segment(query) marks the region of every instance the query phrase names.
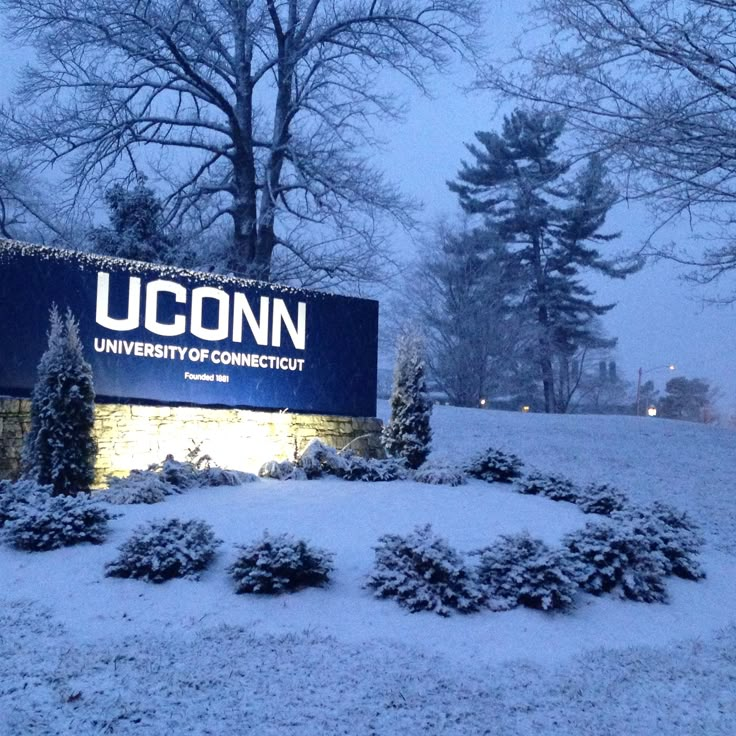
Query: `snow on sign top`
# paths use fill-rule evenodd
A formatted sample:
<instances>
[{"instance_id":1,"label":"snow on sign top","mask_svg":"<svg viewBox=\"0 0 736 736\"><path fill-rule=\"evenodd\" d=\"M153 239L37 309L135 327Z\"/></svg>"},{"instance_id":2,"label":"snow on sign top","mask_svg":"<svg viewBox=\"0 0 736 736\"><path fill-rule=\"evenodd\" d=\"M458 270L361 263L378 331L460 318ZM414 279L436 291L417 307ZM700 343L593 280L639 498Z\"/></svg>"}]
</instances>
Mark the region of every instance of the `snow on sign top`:
<instances>
[{"instance_id":1,"label":"snow on sign top","mask_svg":"<svg viewBox=\"0 0 736 736\"><path fill-rule=\"evenodd\" d=\"M102 399L254 408L352 416L374 416L375 410L378 306L376 302L273 285L267 283L8 241L0 241L0 344L10 346L0 365L0 393L30 396L38 361L45 348L49 309L53 303L77 316L86 357L92 365L97 395Z\"/></svg>"}]
</instances>

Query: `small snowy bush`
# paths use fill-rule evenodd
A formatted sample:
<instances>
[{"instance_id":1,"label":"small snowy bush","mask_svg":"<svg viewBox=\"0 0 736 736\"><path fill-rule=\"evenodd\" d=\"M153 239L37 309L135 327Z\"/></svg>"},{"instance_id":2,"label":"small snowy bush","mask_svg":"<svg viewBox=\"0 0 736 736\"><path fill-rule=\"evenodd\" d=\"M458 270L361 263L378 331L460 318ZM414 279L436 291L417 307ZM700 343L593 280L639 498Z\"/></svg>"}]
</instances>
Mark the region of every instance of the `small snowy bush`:
<instances>
[{"instance_id":1,"label":"small snowy bush","mask_svg":"<svg viewBox=\"0 0 736 736\"><path fill-rule=\"evenodd\" d=\"M257 476L252 473L212 466L203 469L199 471L198 481L200 485L207 487L238 486L257 481Z\"/></svg>"},{"instance_id":2,"label":"small snowy bush","mask_svg":"<svg viewBox=\"0 0 736 736\"><path fill-rule=\"evenodd\" d=\"M585 514L596 514L610 516L615 512L623 510L629 502L628 497L623 493L611 485L605 484L598 485L592 484L581 491L580 496L575 502Z\"/></svg>"},{"instance_id":3,"label":"small snowy bush","mask_svg":"<svg viewBox=\"0 0 736 736\"><path fill-rule=\"evenodd\" d=\"M300 455L297 461L297 466L310 480L330 475L352 481L359 480L371 482L380 481L392 481L406 477L406 470L403 461L391 458L383 459L364 458L350 449L339 451L315 438L310 441Z\"/></svg>"},{"instance_id":4,"label":"small snowy bush","mask_svg":"<svg viewBox=\"0 0 736 736\"><path fill-rule=\"evenodd\" d=\"M92 501L87 495L67 496L47 496L39 493L39 498L45 499L40 503L18 505L13 509L14 516L5 522L3 535L6 542L17 549L36 551L44 551L73 545L84 542L99 544L105 540L108 532L108 522L113 517L108 511Z\"/></svg>"},{"instance_id":5,"label":"small snowy bush","mask_svg":"<svg viewBox=\"0 0 736 736\"><path fill-rule=\"evenodd\" d=\"M368 482L391 481L402 479L408 475L403 461L392 458L381 459L365 458L349 450L344 450L339 453L342 463L342 467L339 472L339 477L352 481L357 480Z\"/></svg>"},{"instance_id":6,"label":"small snowy bush","mask_svg":"<svg viewBox=\"0 0 736 736\"><path fill-rule=\"evenodd\" d=\"M176 460L170 453L162 463L153 465L148 468L149 472L156 473L164 483L168 484L172 493L179 493L194 487L236 486L257 480L257 476L251 473L221 468L212 462L210 456L200 454L199 446L196 446L187 453L187 459L183 461Z\"/></svg>"},{"instance_id":7,"label":"small snowy bush","mask_svg":"<svg viewBox=\"0 0 736 736\"><path fill-rule=\"evenodd\" d=\"M260 467L258 474L261 477L272 478L278 480L305 480L307 476L303 469L297 466L289 460L279 461L272 460L267 462Z\"/></svg>"},{"instance_id":8,"label":"small snowy bush","mask_svg":"<svg viewBox=\"0 0 736 736\"><path fill-rule=\"evenodd\" d=\"M489 600L509 607L520 605L543 610L564 610L573 606L581 569L575 559L564 550L551 549L540 540L533 539L527 532L503 537L492 545L476 552L480 558L476 573L479 581L484 587Z\"/></svg>"},{"instance_id":9,"label":"small snowy bush","mask_svg":"<svg viewBox=\"0 0 736 736\"><path fill-rule=\"evenodd\" d=\"M501 482L510 483L521 476L522 461L515 454L508 454L493 448L489 448L471 461L465 469L469 475L490 482Z\"/></svg>"},{"instance_id":10,"label":"small snowy bush","mask_svg":"<svg viewBox=\"0 0 736 736\"><path fill-rule=\"evenodd\" d=\"M623 520L616 519L608 521L588 523L583 529L567 535L563 539L563 543L580 567L580 586L587 592L598 595L608 592L618 592L622 597L637 601L650 602L663 602L667 600L665 579L669 570L669 563L656 541L645 532Z\"/></svg>"},{"instance_id":11,"label":"small snowy bush","mask_svg":"<svg viewBox=\"0 0 736 736\"><path fill-rule=\"evenodd\" d=\"M203 521L197 520L182 521L176 518L151 521L137 527L130 538L119 549L119 557L106 565L106 575L110 576L140 579L157 584L176 577L195 577L198 572L205 569L214 557L217 547L222 543L215 536L211 527Z\"/></svg>"},{"instance_id":12,"label":"small snowy bush","mask_svg":"<svg viewBox=\"0 0 736 736\"><path fill-rule=\"evenodd\" d=\"M483 603L483 594L471 572L458 552L451 548L444 539L434 534L430 525L416 527L408 536L392 534L382 536L375 548L375 566L365 586L373 589L375 597L395 599L401 605L413 612L428 610L447 617L454 611L465 613L477 611Z\"/></svg>"},{"instance_id":13,"label":"small snowy bush","mask_svg":"<svg viewBox=\"0 0 736 736\"><path fill-rule=\"evenodd\" d=\"M681 512L666 504L660 502L656 502L650 506L641 508L635 507L614 514L614 519L628 525L636 532L649 538L654 546L663 554L667 561L667 573L691 580L697 580L705 577L705 572L697 558L702 548L704 541L697 526L685 512Z\"/></svg>"},{"instance_id":14,"label":"small snowy bush","mask_svg":"<svg viewBox=\"0 0 736 736\"><path fill-rule=\"evenodd\" d=\"M152 504L164 501L166 497L178 491L175 487L163 480L158 473L149 470L145 471L134 470L126 477L108 477L108 488L95 495L99 500L116 505L139 504Z\"/></svg>"},{"instance_id":15,"label":"small snowy bush","mask_svg":"<svg viewBox=\"0 0 736 736\"><path fill-rule=\"evenodd\" d=\"M28 480L21 480L14 482L0 479L0 528L4 526L6 522L15 518L27 506L33 508L43 505L49 498L53 490L50 485L40 485L34 481Z\"/></svg>"},{"instance_id":16,"label":"small snowy bush","mask_svg":"<svg viewBox=\"0 0 736 736\"><path fill-rule=\"evenodd\" d=\"M445 463L430 461L414 472L414 480L421 483L436 485L448 485L453 487L466 484L467 480L462 469Z\"/></svg>"},{"instance_id":17,"label":"small snowy bush","mask_svg":"<svg viewBox=\"0 0 736 736\"><path fill-rule=\"evenodd\" d=\"M540 495L552 500L576 503L580 495L580 491L572 481L560 475L554 474L546 474L538 472L532 472L518 482L518 489L520 493L530 495Z\"/></svg>"},{"instance_id":18,"label":"small snowy bush","mask_svg":"<svg viewBox=\"0 0 736 736\"><path fill-rule=\"evenodd\" d=\"M317 438L313 438L306 446L298 457L297 464L304 472L309 480L321 477L325 474L341 476L345 466L344 461L335 448L323 442Z\"/></svg>"},{"instance_id":19,"label":"small snowy bush","mask_svg":"<svg viewBox=\"0 0 736 736\"><path fill-rule=\"evenodd\" d=\"M266 532L261 539L251 544L238 547L240 553L234 563L228 568L228 572L235 581L237 593L279 594L307 587L318 587L327 583L333 567L333 555L327 551L309 546L305 541L299 540L287 534L270 535Z\"/></svg>"},{"instance_id":20,"label":"small snowy bush","mask_svg":"<svg viewBox=\"0 0 736 736\"><path fill-rule=\"evenodd\" d=\"M425 378L425 364L421 340L415 335L406 334L401 336L398 343L392 393L390 398L391 414L389 421L383 429L382 438L383 445L388 455L403 459L409 468L416 469L425 461L430 451L431 439L431 427L430 422L432 406L428 396Z\"/></svg>"}]
</instances>

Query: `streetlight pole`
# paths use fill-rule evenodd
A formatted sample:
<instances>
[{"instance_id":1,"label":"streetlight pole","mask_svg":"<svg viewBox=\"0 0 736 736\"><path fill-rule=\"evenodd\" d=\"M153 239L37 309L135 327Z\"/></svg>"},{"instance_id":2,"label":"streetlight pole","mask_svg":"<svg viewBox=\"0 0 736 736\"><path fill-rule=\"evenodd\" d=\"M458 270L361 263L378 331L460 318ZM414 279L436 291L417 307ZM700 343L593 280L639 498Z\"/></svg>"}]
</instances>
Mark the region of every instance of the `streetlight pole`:
<instances>
[{"instance_id":1,"label":"streetlight pole","mask_svg":"<svg viewBox=\"0 0 736 736\"><path fill-rule=\"evenodd\" d=\"M665 369L673 371L677 368L674 364L667 364L644 370L640 366L638 370L638 375L636 399L636 415L640 417L640 407L641 387L642 377L644 374L653 372L659 370Z\"/></svg>"}]
</instances>

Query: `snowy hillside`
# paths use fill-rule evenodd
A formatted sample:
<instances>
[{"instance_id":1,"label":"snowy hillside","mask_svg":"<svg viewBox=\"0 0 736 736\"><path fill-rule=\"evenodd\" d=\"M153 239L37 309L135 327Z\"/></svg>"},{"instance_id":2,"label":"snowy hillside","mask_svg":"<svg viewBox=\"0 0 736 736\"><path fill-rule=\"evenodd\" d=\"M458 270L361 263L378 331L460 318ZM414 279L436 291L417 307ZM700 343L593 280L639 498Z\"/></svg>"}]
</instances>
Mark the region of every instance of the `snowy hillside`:
<instances>
[{"instance_id":1,"label":"snowy hillside","mask_svg":"<svg viewBox=\"0 0 736 736\"><path fill-rule=\"evenodd\" d=\"M464 553L523 529L553 545L589 520L575 505L515 493L514 487L473 480L459 487L423 485L415 482L365 483L339 480L289 481L262 480L235 488L194 489L151 506L120 506L107 543L32 553L0 547L0 736L75 734L217 735L432 734L679 735L736 733L736 492L736 432L648 418L530 415L435 407L433 456L460 462L490 445L518 454L529 469L566 474L574 480L613 483L637 501L664 500L688 512L701 523L708 543L702 558L708 577L700 582L669 579L669 604L643 604L581 594L576 607L565 615L518 609L441 618L431 613L410 614L394 602L375 599L363 585L373 563L372 547L384 532L404 533L426 522ZM206 519L225 542L214 564L197 580L176 580L159 585L104 577L103 567L141 521L172 517ZM332 585L277 597L236 595L225 571L234 554L234 545L251 541L265 530L297 534L336 554Z\"/></svg>"}]
</instances>

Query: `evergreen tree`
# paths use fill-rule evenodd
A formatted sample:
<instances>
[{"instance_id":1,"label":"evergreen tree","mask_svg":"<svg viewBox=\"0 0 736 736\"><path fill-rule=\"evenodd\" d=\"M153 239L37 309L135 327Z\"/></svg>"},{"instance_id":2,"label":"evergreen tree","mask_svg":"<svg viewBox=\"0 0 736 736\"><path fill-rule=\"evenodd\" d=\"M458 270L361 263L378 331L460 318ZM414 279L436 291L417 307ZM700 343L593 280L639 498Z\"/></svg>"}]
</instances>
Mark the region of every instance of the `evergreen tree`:
<instances>
[{"instance_id":1,"label":"evergreen tree","mask_svg":"<svg viewBox=\"0 0 736 736\"><path fill-rule=\"evenodd\" d=\"M31 427L23 448L23 467L25 475L44 485L52 485L55 494L75 494L88 489L94 478L94 462L96 447L92 434L94 419L94 392L91 368L83 356L77 321L69 310L63 318L54 304L51 310L48 346L39 363L37 380L33 390L31 408Z\"/></svg>"},{"instance_id":2,"label":"evergreen tree","mask_svg":"<svg viewBox=\"0 0 736 736\"><path fill-rule=\"evenodd\" d=\"M522 297L523 284L506 248L491 231L484 228L452 228L440 226L407 280L396 311L406 320L407 315L420 326L425 342L428 371L431 378L455 405L477 407L482 399L494 394L508 394L528 383L530 355L534 337Z\"/></svg>"},{"instance_id":3,"label":"evergreen tree","mask_svg":"<svg viewBox=\"0 0 736 736\"><path fill-rule=\"evenodd\" d=\"M383 446L390 455L404 458L409 467L418 468L426 459L430 451L431 433L430 421L431 411L431 404L428 397L425 379L425 367L420 340L415 335L405 334L399 339L391 400L391 419L382 432Z\"/></svg>"},{"instance_id":4,"label":"evergreen tree","mask_svg":"<svg viewBox=\"0 0 736 736\"><path fill-rule=\"evenodd\" d=\"M593 269L612 277L624 277L637 269L638 265L621 266L602 257L595 246L615 239L619 235L600 233L606 216L618 195L606 178L605 168L599 158L592 156L576 177L571 175L571 163L556 157L558 142L564 127L564 118L554 113L517 111L504 119L502 133L476 132L478 144L466 146L476 161L472 164L463 162L456 182L449 182L450 189L458 194L461 206L467 213L483 215L487 226L496 231L501 241L507 244L519 267L525 274L527 303L533 311L537 327L537 360L544 390L545 410L551 412L561 410L556 399L554 365L555 356L572 356L578 348L603 346L594 329L594 318L606 313L614 305L595 305L591 291L580 281L579 275L582 269Z\"/></svg>"},{"instance_id":5,"label":"evergreen tree","mask_svg":"<svg viewBox=\"0 0 736 736\"><path fill-rule=\"evenodd\" d=\"M659 403L658 411L661 417L706 423L713 421L712 402L712 391L710 385L702 379L688 379L684 377L676 377L668 381L665 388L666 393Z\"/></svg>"},{"instance_id":6,"label":"evergreen tree","mask_svg":"<svg viewBox=\"0 0 736 736\"><path fill-rule=\"evenodd\" d=\"M145 176L139 176L134 188L129 190L120 183L114 185L106 192L104 198L109 210L110 227L94 228L89 235L90 247L93 252L105 255L167 265L188 265L182 251L181 238L176 234L168 232L162 214L162 204L153 191L147 184Z\"/></svg>"}]
</instances>

